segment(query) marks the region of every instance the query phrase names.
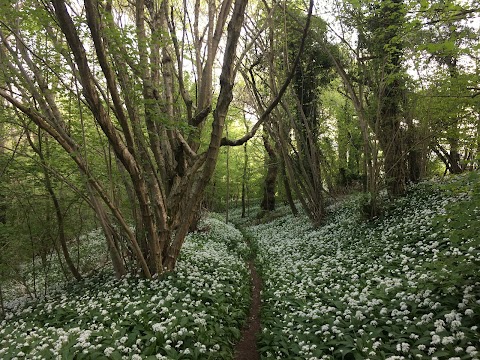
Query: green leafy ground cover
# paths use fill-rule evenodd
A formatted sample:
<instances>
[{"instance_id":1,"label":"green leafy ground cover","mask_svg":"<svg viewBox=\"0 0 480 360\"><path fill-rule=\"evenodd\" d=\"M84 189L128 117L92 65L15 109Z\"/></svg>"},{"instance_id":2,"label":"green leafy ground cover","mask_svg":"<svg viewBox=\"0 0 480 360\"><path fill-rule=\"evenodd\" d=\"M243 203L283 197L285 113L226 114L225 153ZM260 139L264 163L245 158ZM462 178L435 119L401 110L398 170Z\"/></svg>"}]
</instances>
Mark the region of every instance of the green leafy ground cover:
<instances>
[{"instance_id":1,"label":"green leafy ground cover","mask_svg":"<svg viewBox=\"0 0 480 360\"><path fill-rule=\"evenodd\" d=\"M247 234L252 238L258 249L258 262L264 281L262 319L262 333L259 340L262 359L453 359L480 359L480 213L480 184L478 173L448 180L427 182L411 188L408 196L397 201L386 210L386 216L367 224L359 219L359 201L354 199L332 207L325 225L313 230L306 217L282 216L268 223L246 227Z\"/></svg>"},{"instance_id":2,"label":"green leafy ground cover","mask_svg":"<svg viewBox=\"0 0 480 360\"><path fill-rule=\"evenodd\" d=\"M152 280L145 280L131 276L116 281L111 274L100 274L56 293L41 301L20 305L7 315L7 319L0 324L0 359L232 359L232 345L239 339L240 333L239 329L245 320L249 304L249 274L243 258L248 252L240 232L232 226L210 217L200 225L205 231L191 234L186 241L175 273Z\"/></svg>"}]
</instances>

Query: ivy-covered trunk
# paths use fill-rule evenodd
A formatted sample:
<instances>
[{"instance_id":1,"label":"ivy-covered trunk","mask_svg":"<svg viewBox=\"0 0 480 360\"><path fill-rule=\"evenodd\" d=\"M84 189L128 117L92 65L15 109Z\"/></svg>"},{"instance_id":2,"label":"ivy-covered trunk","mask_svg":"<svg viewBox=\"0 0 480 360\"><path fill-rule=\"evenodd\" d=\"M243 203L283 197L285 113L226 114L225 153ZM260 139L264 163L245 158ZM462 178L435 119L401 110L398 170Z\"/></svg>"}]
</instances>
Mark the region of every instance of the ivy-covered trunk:
<instances>
[{"instance_id":1,"label":"ivy-covered trunk","mask_svg":"<svg viewBox=\"0 0 480 360\"><path fill-rule=\"evenodd\" d=\"M382 132L379 138L384 157L384 169L386 186L390 195L395 196L399 196L405 193L406 189L406 159L403 144L403 134L400 128L400 121L388 117L384 120L388 123L382 126Z\"/></svg>"},{"instance_id":2,"label":"ivy-covered trunk","mask_svg":"<svg viewBox=\"0 0 480 360\"><path fill-rule=\"evenodd\" d=\"M366 48L375 59L371 65L378 67L374 70L378 77L374 82L370 113L372 129L376 134L383 152L385 181L390 196L396 196L404 194L406 190L406 158L404 148L404 136L401 123L404 118L404 107L406 100L405 74L403 68L403 35L405 23L405 5L402 0L390 0L382 2L375 6L372 14L368 20Z\"/></svg>"}]
</instances>

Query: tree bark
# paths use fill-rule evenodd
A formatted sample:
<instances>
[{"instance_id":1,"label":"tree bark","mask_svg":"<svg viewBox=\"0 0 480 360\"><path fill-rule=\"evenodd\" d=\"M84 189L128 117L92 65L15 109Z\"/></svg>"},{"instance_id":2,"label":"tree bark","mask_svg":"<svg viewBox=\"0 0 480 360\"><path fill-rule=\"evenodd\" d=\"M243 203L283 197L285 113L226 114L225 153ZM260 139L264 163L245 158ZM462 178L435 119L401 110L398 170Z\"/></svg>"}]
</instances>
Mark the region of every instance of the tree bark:
<instances>
[{"instance_id":1,"label":"tree bark","mask_svg":"<svg viewBox=\"0 0 480 360\"><path fill-rule=\"evenodd\" d=\"M406 171L405 167L406 159L404 154L403 141L403 134L400 128L400 123L397 114L389 114L383 113L383 119L379 136L380 145L383 151L384 156L385 180L389 194L395 197L405 194L406 189Z\"/></svg>"},{"instance_id":2,"label":"tree bark","mask_svg":"<svg viewBox=\"0 0 480 360\"><path fill-rule=\"evenodd\" d=\"M244 218L246 217L246 202L247 190L247 186L248 178L247 180L248 170L248 158L247 143L245 143L243 147L244 151L244 162L243 169L242 182L241 203L242 208L241 217Z\"/></svg>"},{"instance_id":3,"label":"tree bark","mask_svg":"<svg viewBox=\"0 0 480 360\"><path fill-rule=\"evenodd\" d=\"M229 221L230 199L230 149L231 148L227 147L226 152L226 201L225 218L225 222L228 223ZM228 127L226 123L225 127L225 131L227 138L228 136Z\"/></svg>"},{"instance_id":4,"label":"tree bark","mask_svg":"<svg viewBox=\"0 0 480 360\"><path fill-rule=\"evenodd\" d=\"M406 136L406 145L408 172L408 178L410 182L415 183L419 182L424 176L425 160L426 162L425 155L426 151L423 149L425 148L422 144L420 140L419 128L413 124L412 117L407 115L406 120L407 125Z\"/></svg>"},{"instance_id":5,"label":"tree bark","mask_svg":"<svg viewBox=\"0 0 480 360\"><path fill-rule=\"evenodd\" d=\"M263 198L261 203L260 208L265 211L271 211L275 210L275 200L276 184L278 172L278 161L277 156L266 135L263 136L263 141L267 156L265 160L267 171L266 176L264 180L263 191Z\"/></svg>"},{"instance_id":6,"label":"tree bark","mask_svg":"<svg viewBox=\"0 0 480 360\"><path fill-rule=\"evenodd\" d=\"M294 201L290 184L286 171L284 161L281 161L281 170L283 181L284 188L285 192L285 195L291 211L294 216L298 216L298 210L296 206Z\"/></svg>"}]
</instances>

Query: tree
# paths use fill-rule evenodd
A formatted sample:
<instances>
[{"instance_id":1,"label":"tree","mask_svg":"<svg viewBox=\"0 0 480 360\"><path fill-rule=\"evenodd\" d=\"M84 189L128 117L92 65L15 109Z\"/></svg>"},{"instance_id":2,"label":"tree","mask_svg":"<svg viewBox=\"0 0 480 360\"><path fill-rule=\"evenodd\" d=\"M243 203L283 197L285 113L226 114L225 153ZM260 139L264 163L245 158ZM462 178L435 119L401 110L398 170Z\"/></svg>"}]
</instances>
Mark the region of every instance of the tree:
<instances>
[{"instance_id":1,"label":"tree","mask_svg":"<svg viewBox=\"0 0 480 360\"><path fill-rule=\"evenodd\" d=\"M416 101L417 107L415 115L426 130L427 142L432 150L445 165L446 170L452 173L459 173L467 169L475 157L476 149L475 130L477 119L475 108L475 85L479 81L475 63L479 63L475 53L478 48L478 33L468 21L478 12L474 4L468 2L461 4L451 1L442 1L441 3L423 4L417 5L415 20L412 25L416 28L410 41L414 42L412 55L417 71L419 88Z\"/></svg>"},{"instance_id":2,"label":"tree","mask_svg":"<svg viewBox=\"0 0 480 360\"><path fill-rule=\"evenodd\" d=\"M260 204L260 208L265 211L271 211L275 210L275 197L276 199L275 191L277 179L278 171L278 162L277 155L273 147L267 134L265 133L263 136L263 142L266 154L265 159L265 165L267 173L264 180L263 189L263 198Z\"/></svg>"},{"instance_id":3,"label":"tree","mask_svg":"<svg viewBox=\"0 0 480 360\"><path fill-rule=\"evenodd\" d=\"M202 3L195 1L192 41L195 55L196 95L193 99L188 90L184 74L188 26L185 14L179 28L171 13L187 11L167 1L159 2L138 0L130 5L125 16L119 17L113 3L87 0L82 4L69 4L63 0L56 0L46 3L33 1L14 4L14 8L2 13L1 34L3 69L7 85L0 88L0 95L58 142L76 164L83 176L90 192L90 202L101 223L111 250L112 261L118 276L125 273L121 251L119 229L124 233L138 266L146 277L173 269L188 230L198 208L205 188L215 168L226 116L231 100L236 67L236 51L248 0L225 0L217 7L214 1L206 3L207 25L200 31ZM69 131L65 117L65 110L59 102L57 89L52 89L50 79L56 79L54 84L67 93L74 92L79 100L78 107L89 114L93 122L100 127L102 136L119 162L120 170L126 174L126 184L138 212L134 219L135 231L130 227L128 215L117 205L90 163L84 144ZM218 94L214 111L212 102L214 67L222 38L225 42ZM212 126L208 143L202 148L199 142L199 134L210 117ZM59 57L58 62L69 69L69 73L48 65L47 56L51 53ZM39 44L44 44L43 53L36 51ZM224 27L228 20L228 28L224 38ZM179 96L183 103L175 103Z\"/></svg>"},{"instance_id":4,"label":"tree","mask_svg":"<svg viewBox=\"0 0 480 360\"><path fill-rule=\"evenodd\" d=\"M255 101L257 111L268 134L264 136L264 144L268 157L267 162L267 173L262 208L267 209L274 201L274 192L279 163L285 176L283 178L286 195L293 214L297 212L291 194L291 187L314 223L319 224L323 214L323 188L321 172L321 157L318 140L319 129L317 112L318 100L317 88L324 73L320 74L322 68L325 64L317 56L314 38L310 32L321 31L321 21L317 18L304 17L294 5L284 3L281 7L267 8L268 17L262 20L269 25L268 35L258 43L258 48L252 50L251 64L243 74ZM272 94L279 99L280 107L268 112L267 103ZM293 88L288 90L279 83L292 80ZM272 24L281 22L285 23L284 28L279 29ZM295 141L290 141L290 130L295 135ZM290 95L285 98L280 98L285 90ZM275 148L270 145L269 136L273 141ZM262 70L268 68L268 77ZM290 12L295 12L295 16L291 16ZM294 142L298 146L292 146ZM296 21L297 17L302 20Z\"/></svg>"}]
</instances>

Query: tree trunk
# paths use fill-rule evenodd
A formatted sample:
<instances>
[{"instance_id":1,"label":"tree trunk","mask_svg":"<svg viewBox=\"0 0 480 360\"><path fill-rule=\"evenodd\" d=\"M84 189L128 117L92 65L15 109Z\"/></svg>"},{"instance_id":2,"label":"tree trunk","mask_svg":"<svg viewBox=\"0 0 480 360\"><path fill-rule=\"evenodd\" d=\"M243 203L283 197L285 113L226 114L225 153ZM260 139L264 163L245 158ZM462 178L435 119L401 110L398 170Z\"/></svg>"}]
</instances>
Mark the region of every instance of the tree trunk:
<instances>
[{"instance_id":1,"label":"tree trunk","mask_svg":"<svg viewBox=\"0 0 480 360\"><path fill-rule=\"evenodd\" d=\"M383 151L384 157L385 180L389 194L395 197L405 194L406 189L406 171L405 166L406 160L404 155L402 135L402 130L401 132L399 121L394 118L394 116L386 116L383 124L381 127L379 138L381 147Z\"/></svg>"},{"instance_id":2,"label":"tree trunk","mask_svg":"<svg viewBox=\"0 0 480 360\"><path fill-rule=\"evenodd\" d=\"M116 277L119 278L126 275L126 270L121 254L118 238L119 237L114 227L111 223L105 210L102 203L97 199L95 194L90 189L91 197L91 201L101 226L106 238L107 243L107 247L112 261L112 266Z\"/></svg>"},{"instance_id":3,"label":"tree trunk","mask_svg":"<svg viewBox=\"0 0 480 360\"><path fill-rule=\"evenodd\" d=\"M382 78L378 79L375 85L375 94L376 114L372 120L376 122L373 129L379 141L384 157L385 180L389 194L394 197L405 194L406 188L406 158L404 154L403 133L400 124L405 114L403 108L405 101L405 82L402 68L403 60L403 44L402 33L405 20L405 6L402 0L393 0L389 2L382 2L369 29L373 35L368 46L369 50L377 56L380 61L371 65L378 66Z\"/></svg>"},{"instance_id":4,"label":"tree trunk","mask_svg":"<svg viewBox=\"0 0 480 360\"><path fill-rule=\"evenodd\" d=\"M459 174L463 172L463 168L461 164L461 156L459 150L459 144L458 137L452 137L448 139L450 147L449 156L448 156L450 164L450 172L453 174ZM455 128L457 127L457 121L455 121ZM455 132L458 134L458 129L455 129Z\"/></svg>"},{"instance_id":5,"label":"tree trunk","mask_svg":"<svg viewBox=\"0 0 480 360\"><path fill-rule=\"evenodd\" d=\"M229 216L230 196L230 176L229 161L230 151L229 147L227 147L226 152L226 203L225 218L225 222L228 223L229 221ZM225 128L226 135L228 138L228 127L226 123Z\"/></svg>"},{"instance_id":6,"label":"tree trunk","mask_svg":"<svg viewBox=\"0 0 480 360\"><path fill-rule=\"evenodd\" d=\"M460 135L459 130L459 120L458 115L454 115L453 119L451 119L451 127L449 130L450 133L447 139L449 143L450 147L449 156L448 156L450 164L450 172L454 174L458 174L463 173L464 169L461 163L461 156L459 146L459 139ZM446 63L448 68L449 74L451 79L454 79L458 77L459 73L457 65L457 57L447 56L442 58L442 61Z\"/></svg>"},{"instance_id":7,"label":"tree trunk","mask_svg":"<svg viewBox=\"0 0 480 360\"><path fill-rule=\"evenodd\" d=\"M349 143L348 139L349 135L347 125L347 120L349 115L347 109L347 104L343 106L343 110L342 117L338 116L337 123L337 127L338 133L337 137L338 149L338 185L345 188L348 184L347 173L348 161L349 157L347 156Z\"/></svg>"},{"instance_id":8,"label":"tree trunk","mask_svg":"<svg viewBox=\"0 0 480 360\"><path fill-rule=\"evenodd\" d=\"M244 218L246 217L246 201L247 189L247 185L248 157L247 144L246 142L243 146L244 152L244 162L242 180L241 204L242 208L241 217Z\"/></svg>"},{"instance_id":9,"label":"tree trunk","mask_svg":"<svg viewBox=\"0 0 480 360\"><path fill-rule=\"evenodd\" d=\"M275 199L276 183L278 172L278 163L277 156L266 135L264 135L263 140L264 146L268 157L265 160L267 172L264 182L263 191L263 198L261 203L260 208L265 211L271 211L275 210Z\"/></svg>"},{"instance_id":10,"label":"tree trunk","mask_svg":"<svg viewBox=\"0 0 480 360\"><path fill-rule=\"evenodd\" d=\"M248 152L247 143L246 141L243 145L244 157L243 171L242 180L242 185L241 202L242 210L241 217L244 218L246 217L246 200L248 188ZM247 120L245 110L243 113L243 120L246 132L248 133L249 132L249 128Z\"/></svg>"},{"instance_id":11,"label":"tree trunk","mask_svg":"<svg viewBox=\"0 0 480 360\"><path fill-rule=\"evenodd\" d=\"M271 130L275 137L277 147L282 156L285 172L289 183L295 193L296 197L300 202L302 207L312 223L316 226L321 223L323 216L323 200L322 187L316 192L315 182L313 183L301 161L299 161L296 149L292 148L292 143L288 141L288 135L290 127L286 130L282 122L278 120L278 126ZM291 114L287 111L287 116L292 124ZM296 210L296 206L294 211L292 208L292 213ZM322 174L317 173L319 177Z\"/></svg>"},{"instance_id":12,"label":"tree trunk","mask_svg":"<svg viewBox=\"0 0 480 360\"><path fill-rule=\"evenodd\" d=\"M294 216L298 216L298 210L293 199L292 191L291 188L289 180L286 172L285 165L284 161L281 161L281 170L284 188L285 190L285 195L291 211Z\"/></svg>"},{"instance_id":13,"label":"tree trunk","mask_svg":"<svg viewBox=\"0 0 480 360\"><path fill-rule=\"evenodd\" d=\"M425 153L424 146L420 140L419 128L413 124L412 117L407 115L406 120L407 124L406 139L406 146L408 170L408 174L407 178L413 183L417 183L424 177L425 159Z\"/></svg>"},{"instance_id":14,"label":"tree trunk","mask_svg":"<svg viewBox=\"0 0 480 360\"><path fill-rule=\"evenodd\" d=\"M235 74L235 66L236 51L247 4L248 0L236 0L234 6L231 19L228 25L226 42L222 69L220 77L220 90L217 101L216 107L213 113L213 119L212 130L210 136L209 146L204 155L204 161L197 163L199 167L203 165L201 172L198 172L194 164L190 171L191 181L188 196L184 197L183 206L181 214L183 223L180 224L176 231L175 236L166 254L166 258L164 263L166 270L173 270L193 217L199 206L207 185L213 175L217 161L220 147L222 142L222 136L224 128L226 115L233 97L233 86Z\"/></svg>"}]
</instances>

